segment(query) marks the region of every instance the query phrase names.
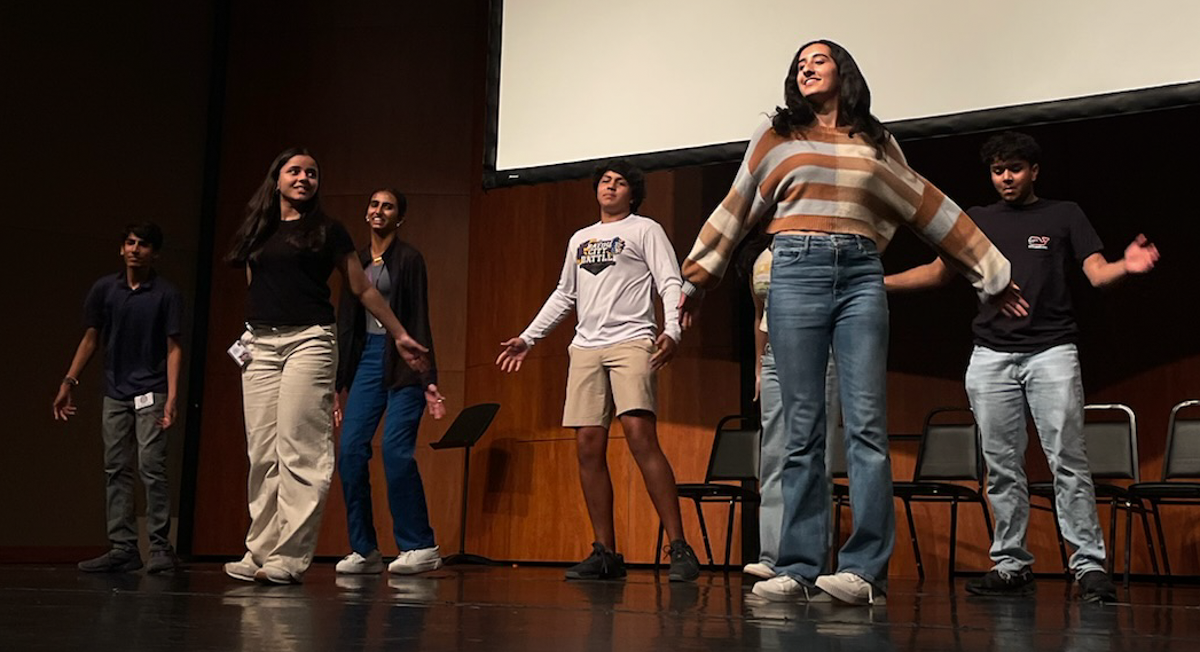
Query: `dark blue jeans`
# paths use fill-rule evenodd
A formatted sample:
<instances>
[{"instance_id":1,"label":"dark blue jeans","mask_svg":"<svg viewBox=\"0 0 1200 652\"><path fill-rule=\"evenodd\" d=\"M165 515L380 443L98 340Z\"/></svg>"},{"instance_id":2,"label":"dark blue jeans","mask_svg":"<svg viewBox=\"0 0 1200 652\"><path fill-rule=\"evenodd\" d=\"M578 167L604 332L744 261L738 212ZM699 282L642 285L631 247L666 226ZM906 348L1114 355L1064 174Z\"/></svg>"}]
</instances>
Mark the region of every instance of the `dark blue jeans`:
<instances>
[{"instance_id":1,"label":"dark blue jeans","mask_svg":"<svg viewBox=\"0 0 1200 652\"><path fill-rule=\"evenodd\" d=\"M879 257L873 240L855 235L777 235L774 240L774 257L768 303L768 322L780 388L786 432L782 472L783 518L776 571L811 586L826 569L830 515L829 485L826 470L826 369L831 343L835 355L842 406L853 525L851 536L839 552L836 572L852 572L886 592L887 568L895 541L891 470L886 427L886 370L888 335L888 309Z\"/></svg>"},{"instance_id":2,"label":"dark blue jeans","mask_svg":"<svg viewBox=\"0 0 1200 652\"><path fill-rule=\"evenodd\" d=\"M385 335L369 334L347 399L340 443L338 466L346 507L349 539L353 551L365 555L378 548L373 519L369 466L372 455L372 441L381 418L386 410L382 448L389 506L392 517L395 541L401 551L429 548L435 545L434 533L430 525L422 482L414 456L419 424L425 407L424 389L417 386L389 390L384 378L384 355L391 342Z\"/></svg>"}]
</instances>

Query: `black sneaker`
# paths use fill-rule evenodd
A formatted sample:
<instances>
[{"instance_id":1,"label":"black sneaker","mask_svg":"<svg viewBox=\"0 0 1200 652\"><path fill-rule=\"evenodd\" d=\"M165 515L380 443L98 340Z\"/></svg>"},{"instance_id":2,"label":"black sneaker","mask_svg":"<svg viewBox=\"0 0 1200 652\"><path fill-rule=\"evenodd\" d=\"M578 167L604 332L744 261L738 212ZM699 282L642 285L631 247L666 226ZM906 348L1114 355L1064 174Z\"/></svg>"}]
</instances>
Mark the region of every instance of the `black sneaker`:
<instances>
[{"instance_id":1,"label":"black sneaker","mask_svg":"<svg viewBox=\"0 0 1200 652\"><path fill-rule=\"evenodd\" d=\"M577 579L599 579L603 580L620 579L626 577L626 571L623 556L607 549L604 545L594 541L592 554L581 562L569 568L566 572L566 579L572 580Z\"/></svg>"},{"instance_id":2,"label":"black sneaker","mask_svg":"<svg viewBox=\"0 0 1200 652\"><path fill-rule=\"evenodd\" d=\"M164 572L177 570L182 564L172 549L169 548L165 549L151 551L149 560L146 566L147 573L153 574Z\"/></svg>"},{"instance_id":3,"label":"black sneaker","mask_svg":"<svg viewBox=\"0 0 1200 652\"><path fill-rule=\"evenodd\" d=\"M968 580L965 587L968 592L976 595L989 596L1028 596L1033 594L1036 589L1035 581L1032 573L1027 567L1017 572L1010 572L999 570L992 570L982 577Z\"/></svg>"},{"instance_id":4,"label":"black sneaker","mask_svg":"<svg viewBox=\"0 0 1200 652\"><path fill-rule=\"evenodd\" d=\"M81 562L77 566L80 571L92 573L119 573L135 571L142 568L143 564L138 551L121 548L115 548L98 557Z\"/></svg>"},{"instance_id":5,"label":"black sneaker","mask_svg":"<svg viewBox=\"0 0 1200 652\"><path fill-rule=\"evenodd\" d=\"M692 547L685 541L681 539L671 541L666 551L670 558L669 581L694 581L699 575L699 564Z\"/></svg>"},{"instance_id":6,"label":"black sneaker","mask_svg":"<svg viewBox=\"0 0 1200 652\"><path fill-rule=\"evenodd\" d=\"M1079 591L1079 598L1085 602L1098 603L1111 603L1117 601L1117 589L1106 572L1099 570L1091 570L1078 579Z\"/></svg>"}]
</instances>

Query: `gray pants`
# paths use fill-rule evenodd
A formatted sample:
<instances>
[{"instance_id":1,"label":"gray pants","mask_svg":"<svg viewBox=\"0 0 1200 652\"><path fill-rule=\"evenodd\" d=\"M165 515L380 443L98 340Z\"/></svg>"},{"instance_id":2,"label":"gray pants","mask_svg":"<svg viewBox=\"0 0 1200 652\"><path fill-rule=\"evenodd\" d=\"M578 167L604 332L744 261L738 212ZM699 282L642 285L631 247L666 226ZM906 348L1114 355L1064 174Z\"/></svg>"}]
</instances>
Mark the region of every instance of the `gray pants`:
<instances>
[{"instance_id":1,"label":"gray pants","mask_svg":"<svg viewBox=\"0 0 1200 652\"><path fill-rule=\"evenodd\" d=\"M138 547L138 530L135 512L134 479L134 461L146 492L146 519L151 550L169 550L170 504L169 485L166 474L167 440L158 422L164 414L166 394L154 393L154 404L137 411L132 400L123 401L104 396L102 425L106 487L107 532L112 547L136 551Z\"/></svg>"}]
</instances>

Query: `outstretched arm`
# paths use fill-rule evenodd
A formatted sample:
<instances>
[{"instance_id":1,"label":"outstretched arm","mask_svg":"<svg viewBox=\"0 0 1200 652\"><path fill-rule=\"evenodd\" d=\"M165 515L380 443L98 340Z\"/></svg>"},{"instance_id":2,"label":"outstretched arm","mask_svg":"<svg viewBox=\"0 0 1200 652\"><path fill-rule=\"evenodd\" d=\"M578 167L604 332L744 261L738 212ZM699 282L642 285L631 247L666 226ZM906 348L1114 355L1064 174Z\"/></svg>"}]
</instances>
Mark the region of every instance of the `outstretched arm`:
<instances>
[{"instance_id":1,"label":"outstretched arm","mask_svg":"<svg viewBox=\"0 0 1200 652\"><path fill-rule=\"evenodd\" d=\"M66 375L61 383L52 407L53 411L53 417L57 420L65 420L76 413L76 407L73 402L72 389L78 378L98 348L98 330L93 327L86 330L77 348L76 352Z\"/></svg>"},{"instance_id":2,"label":"outstretched arm","mask_svg":"<svg viewBox=\"0 0 1200 652\"><path fill-rule=\"evenodd\" d=\"M569 242L558 285L548 298L534 319L520 335L501 342L502 350L495 363L506 373L518 371L530 348L538 341L543 338L574 309L576 302L576 269Z\"/></svg>"},{"instance_id":3,"label":"outstretched arm","mask_svg":"<svg viewBox=\"0 0 1200 652\"><path fill-rule=\"evenodd\" d=\"M774 204L763 197L760 191L760 176L766 173L761 163L762 155L778 142L778 137L773 134L769 119L761 124L751 138L741 164L728 194L713 211L702 227L689 254L680 267L683 280L682 295L677 306L681 327L686 330L694 324L698 316L705 289L714 287L724 274L736 247L763 217Z\"/></svg>"},{"instance_id":4,"label":"outstretched arm","mask_svg":"<svg viewBox=\"0 0 1200 652\"><path fill-rule=\"evenodd\" d=\"M921 290L944 286L957 274L939 257L930 263L895 274L884 276L885 289L890 292L904 292ZM1019 287L1011 282L1003 292L989 297L988 301L999 308L1002 313L1010 317L1018 318L1028 316L1029 303L1021 296Z\"/></svg>"},{"instance_id":5,"label":"outstretched arm","mask_svg":"<svg viewBox=\"0 0 1200 652\"><path fill-rule=\"evenodd\" d=\"M1109 263L1099 251L1087 257L1084 261L1082 267L1085 274L1094 287L1102 287L1110 285L1130 274L1143 274L1152 270L1159 258L1159 253L1155 245L1148 240L1143 234L1139 234L1126 249L1123 259Z\"/></svg>"},{"instance_id":6,"label":"outstretched arm","mask_svg":"<svg viewBox=\"0 0 1200 652\"><path fill-rule=\"evenodd\" d=\"M885 289L890 292L904 292L928 289L946 285L955 276L955 272L947 266L941 258L937 257L931 262L896 274L886 275L884 279Z\"/></svg>"}]
</instances>

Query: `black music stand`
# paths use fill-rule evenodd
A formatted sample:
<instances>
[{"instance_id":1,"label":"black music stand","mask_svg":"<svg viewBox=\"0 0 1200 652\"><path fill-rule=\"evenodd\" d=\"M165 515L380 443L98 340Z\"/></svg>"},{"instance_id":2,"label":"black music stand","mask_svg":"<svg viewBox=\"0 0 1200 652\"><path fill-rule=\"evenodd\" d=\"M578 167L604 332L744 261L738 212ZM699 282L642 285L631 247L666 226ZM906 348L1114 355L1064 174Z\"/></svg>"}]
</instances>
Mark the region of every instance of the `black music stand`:
<instances>
[{"instance_id":1,"label":"black music stand","mask_svg":"<svg viewBox=\"0 0 1200 652\"><path fill-rule=\"evenodd\" d=\"M463 448L464 465L461 507L460 546L459 551L443 559L444 565L469 564L494 565L498 563L481 555L470 554L465 551L467 516L470 448L482 438L501 406L496 403L483 403L464 408L459 414L440 440L429 445L434 449Z\"/></svg>"}]
</instances>

